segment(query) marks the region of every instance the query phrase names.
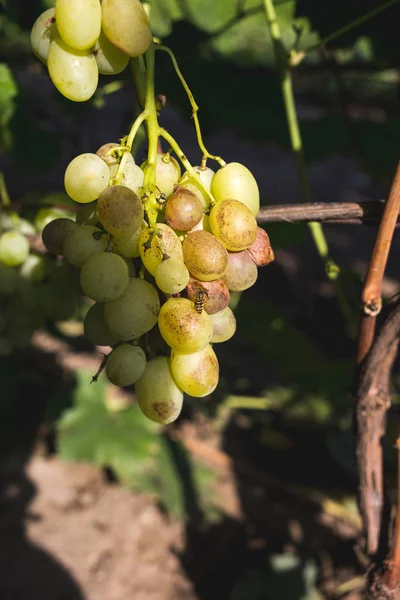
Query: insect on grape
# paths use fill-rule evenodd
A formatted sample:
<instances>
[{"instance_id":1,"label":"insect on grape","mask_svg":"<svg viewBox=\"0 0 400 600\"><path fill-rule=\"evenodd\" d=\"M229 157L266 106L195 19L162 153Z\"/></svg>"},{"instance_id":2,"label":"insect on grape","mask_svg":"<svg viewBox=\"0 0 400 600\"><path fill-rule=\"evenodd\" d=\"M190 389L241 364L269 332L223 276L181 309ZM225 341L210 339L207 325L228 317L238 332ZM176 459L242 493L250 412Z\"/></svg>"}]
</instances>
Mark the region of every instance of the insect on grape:
<instances>
[{"instance_id":1,"label":"insect on grape","mask_svg":"<svg viewBox=\"0 0 400 600\"><path fill-rule=\"evenodd\" d=\"M195 293L194 303L197 313L201 314L208 300L208 295L206 291L202 288L196 288Z\"/></svg>"}]
</instances>

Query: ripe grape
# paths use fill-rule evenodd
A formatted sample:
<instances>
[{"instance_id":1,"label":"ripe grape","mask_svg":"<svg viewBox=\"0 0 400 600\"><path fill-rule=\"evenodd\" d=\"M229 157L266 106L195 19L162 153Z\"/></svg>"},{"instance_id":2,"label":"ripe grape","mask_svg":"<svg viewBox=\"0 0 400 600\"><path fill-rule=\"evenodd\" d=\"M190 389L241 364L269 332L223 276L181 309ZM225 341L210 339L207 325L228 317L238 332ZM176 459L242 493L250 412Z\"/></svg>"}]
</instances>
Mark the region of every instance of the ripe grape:
<instances>
[{"instance_id":1,"label":"ripe grape","mask_svg":"<svg viewBox=\"0 0 400 600\"><path fill-rule=\"evenodd\" d=\"M157 291L151 284L139 278L135 279L130 279L127 287L123 294L116 299L106 303L105 308L105 320L112 334L121 340L126 341L140 336L152 329L157 322L157 318L160 307L160 303Z\"/></svg>"},{"instance_id":2,"label":"ripe grape","mask_svg":"<svg viewBox=\"0 0 400 600\"><path fill-rule=\"evenodd\" d=\"M59 33L64 42L73 48L79 50L85 50L91 48L96 42L99 37L101 29L101 6L99 0L56 0L55 7L55 16Z\"/></svg>"},{"instance_id":3,"label":"ripe grape","mask_svg":"<svg viewBox=\"0 0 400 600\"><path fill-rule=\"evenodd\" d=\"M50 269L50 263L48 258L44 255L30 254L25 261L21 267L19 272L21 277L30 281L36 283L43 281L49 273Z\"/></svg>"},{"instance_id":4,"label":"ripe grape","mask_svg":"<svg viewBox=\"0 0 400 600\"><path fill-rule=\"evenodd\" d=\"M203 348L210 342L212 335L212 326L210 318L206 312L198 313L190 300L183 298L169 298L165 304L161 307L158 319L158 323L161 335L170 347L178 352L184 354L188 354L199 351Z\"/></svg>"},{"instance_id":5,"label":"ripe grape","mask_svg":"<svg viewBox=\"0 0 400 600\"><path fill-rule=\"evenodd\" d=\"M142 4L137 0L103 0L102 5L102 24L103 30L110 42L130 57L136 57L144 53L148 48L152 40L152 35L148 18Z\"/></svg>"},{"instance_id":6,"label":"ripe grape","mask_svg":"<svg viewBox=\"0 0 400 600\"><path fill-rule=\"evenodd\" d=\"M50 44L47 62L50 77L53 83L60 93L72 101L81 102L86 101L92 97L97 88L98 82L98 68L94 55L88 50L76 50L67 45L58 34L56 35Z\"/></svg>"},{"instance_id":7,"label":"ripe grape","mask_svg":"<svg viewBox=\"0 0 400 600\"><path fill-rule=\"evenodd\" d=\"M158 265L163 261L164 257L179 260L183 260L183 255L181 242L175 233L168 225L162 224L157 224L157 233L154 233L152 229L148 227L142 230L139 237L139 249L141 258L144 265L151 275L155 276Z\"/></svg>"},{"instance_id":8,"label":"ripe grape","mask_svg":"<svg viewBox=\"0 0 400 600\"><path fill-rule=\"evenodd\" d=\"M139 245L139 240L141 229L139 229L129 238L118 239L114 238L112 241L111 248L115 253L119 254L124 257L129 258L136 258L140 256ZM144 220L143 223L146 225Z\"/></svg>"},{"instance_id":9,"label":"ripe grape","mask_svg":"<svg viewBox=\"0 0 400 600\"><path fill-rule=\"evenodd\" d=\"M233 337L236 330L236 320L234 314L230 308L231 307L227 307L220 312L210 315L213 328L213 334L211 339L211 343L218 343L226 341Z\"/></svg>"},{"instance_id":10,"label":"ripe grape","mask_svg":"<svg viewBox=\"0 0 400 600\"><path fill-rule=\"evenodd\" d=\"M246 205L255 216L257 215L260 207L259 189L256 180L250 171L243 165L236 162L226 164L223 168L219 169L212 180L211 187L211 191L217 202L226 199L234 199L241 202Z\"/></svg>"},{"instance_id":11,"label":"ripe grape","mask_svg":"<svg viewBox=\"0 0 400 600\"><path fill-rule=\"evenodd\" d=\"M131 238L141 226L144 215L142 204L140 198L130 189L121 185L113 185L105 189L99 197L97 207L100 220L104 227L113 235L118 238Z\"/></svg>"},{"instance_id":12,"label":"ripe grape","mask_svg":"<svg viewBox=\"0 0 400 600\"><path fill-rule=\"evenodd\" d=\"M178 186L168 200L165 209L165 216L166 222L172 229L182 231L189 231L196 225L199 223L203 215L203 208L201 202L195 194L186 188Z\"/></svg>"},{"instance_id":13,"label":"ripe grape","mask_svg":"<svg viewBox=\"0 0 400 600\"><path fill-rule=\"evenodd\" d=\"M120 183L122 185L129 188L133 191L138 195L140 189L143 185L144 178L144 174L141 168L132 161L126 163ZM110 174L113 178L117 175L118 165L114 165L110 167Z\"/></svg>"},{"instance_id":14,"label":"ripe grape","mask_svg":"<svg viewBox=\"0 0 400 600\"><path fill-rule=\"evenodd\" d=\"M109 154L110 150L119 148L119 144L114 142L110 142L102 145L96 152L96 155L100 157L110 168L116 165L119 165L121 158L117 153L114 156L114 152L110 153ZM128 155L127 159L127 163L135 163L133 156L130 152L125 151Z\"/></svg>"},{"instance_id":15,"label":"ripe grape","mask_svg":"<svg viewBox=\"0 0 400 600\"><path fill-rule=\"evenodd\" d=\"M84 334L88 341L94 345L107 346L113 346L118 342L118 338L117 338L111 334L105 320L105 303L96 303L91 306L86 315L83 323L84 329Z\"/></svg>"},{"instance_id":16,"label":"ripe grape","mask_svg":"<svg viewBox=\"0 0 400 600\"><path fill-rule=\"evenodd\" d=\"M228 263L228 252L224 247L211 233L204 231L195 231L186 237L182 245L184 261L189 271L194 277L203 281L211 281L219 278L225 273Z\"/></svg>"},{"instance_id":17,"label":"ripe grape","mask_svg":"<svg viewBox=\"0 0 400 600\"><path fill-rule=\"evenodd\" d=\"M28 258L29 252L29 244L24 235L16 231L7 231L0 236L0 262L10 267L20 266Z\"/></svg>"},{"instance_id":18,"label":"ripe grape","mask_svg":"<svg viewBox=\"0 0 400 600\"><path fill-rule=\"evenodd\" d=\"M66 191L71 198L77 202L82 203L88 203L97 199L103 190L105 190L108 184L110 176L110 171L107 165L97 155L90 153L85 153L74 158L69 164L65 172L64 181Z\"/></svg>"},{"instance_id":19,"label":"ripe grape","mask_svg":"<svg viewBox=\"0 0 400 600\"><path fill-rule=\"evenodd\" d=\"M258 267L265 266L274 260L274 252L273 252L268 234L262 228L258 227L257 230L257 236L255 240L246 250L253 260Z\"/></svg>"},{"instance_id":20,"label":"ripe grape","mask_svg":"<svg viewBox=\"0 0 400 600\"><path fill-rule=\"evenodd\" d=\"M174 379L180 388L187 394L194 397L203 397L212 393L215 389L218 383L219 377L219 367L218 360L210 344L198 352L188 354L180 354L173 350L171 353L171 368Z\"/></svg>"},{"instance_id":21,"label":"ripe grape","mask_svg":"<svg viewBox=\"0 0 400 600\"><path fill-rule=\"evenodd\" d=\"M53 254L59 255L63 254L63 247L66 237L78 226L75 222L67 218L58 218L49 222L44 228L42 232L42 240L44 245L48 251Z\"/></svg>"},{"instance_id":22,"label":"ripe grape","mask_svg":"<svg viewBox=\"0 0 400 600\"><path fill-rule=\"evenodd\" d=\"M227 199L216 203L210 213L210 226L213 234L229 251L240 251L245 249L253 243L257 235L257 223L255 217L247 207L242 203L235 200Z\"/></svg>"},{"instance_id":23,"label":"ripe grape","mask_svg":"<svg viewBox=\"0 0 400 600\"><path fill-rule=\"evenodd\" d=\"M79 210L76 216L75 222L80 225L96 225L99 223L99 219L97 211L97 202L95 201L90 203L84 204Z\"/></svg>"},{"instance_id":24,"label":"ripe grape","mask_svg":"<svg viewBox=\"0 0 400 600\"><path fill-rule=\"evenodd\" d=\"M229 253L228 267L223 277L223 280L226 284L229 290L234 291L243 291L249 288L256 282L258 275L257 267L249 255L246 251L235 253Z\"/></svg>"},{"instance_id":25,"label":"ripe grape","mask_svg":"<svg viewBox=\"0 0 400 600\"><path fill-rule=\"evenodd\" d=\"M150 420L163 424L168 424L176 420L181 411L183 402L183 393L179 388L173 378L169 358L163 357L159 357L147 362L143 375L135 384L136 397L139 405L142 411Z\"/></svg>"},{"instance_id":26,"label":"ripe grape","mask_svg":"<svg viewBox=\"0 0 400 600\"><path fill-rule=\"evenodd\" d=\"M94 54L100 74L107 75L115 75L121 73L126 67L129 61L129 56L112 44L105 35L102 30L94 48Z\"/></svg>"},{"instance_id":27,"label":"ripe grape","mask_svg":"<svg viewBox=\"0 0 400 600\"><path fill-rule=\"evenodd\" d=\"M69 232L65 239L63 246L63 254L69 263L76 267L82 267L89 257L95 254L103 252L106 250L108 243L107 236L103 235L101 237L101 230L98 228L91 225L84 225L80 226L77 226Z\"/></svg>"},{"instance_id":28,"label":"ripe grape","mask_svg":"<svg viewBox=\"0 0 400 600\"><path fill-rule=\"evenodd\" d=\"M34 53L43 63L47 65L47 61L50 44L53 33L53 29L56 29L55 20L55 8L50 8L43 12L36 20L32 28L30 36L31 46Z\"/></svg>"},{"instance_id":29,"label":"ripe grape","mask_svg":"<svg viewBox=\"0 0 400 600\"><path fill-rule=\"evenodd\" d=\"M209 282L204 282L191 277L186 289L188 298L194 303L199 290L204 290L207 295L207 299L203 309L209 314L212 314L221 311L229 304L230 298L230 293L228 288L222 280L216 280Z\"/></svg>"},{"instance_id":30,"label":"ripe grape","mask_svg":"<svg viewBox=\"0 0 400 600\"><path fill-rule=\"evenodd\" d=\"M104 252L92 255L85 263L82 268L80 276L80 282L82 289L87 296L98 302L107 302L116 299L124 292L128 285L129 280L128 267L123 258L118 255L113 253Z\"/></svg>"},{"instance_id":31,"label":"ripe grape","mask_svg":"<svg viewBox=\"0 0 400 600\"><path fill-rule=\"evenodd\" d=\"M158 265L155 275L156 283L160 290L167 294L175 294L180 292L187 286L190 276L188 270L182 260L179 260L170 258L165 260Z\"/></svg>"},{"instance_id":32,"label":"ripe grape","mask_svg":"<svg viewBox=\"0 0 400 600\"><path fill-rule=\"evenodd\" d=\"M156 185L161 194L163 194L168 198L172 193L176 184L177 184L181 174L181 170L178 162L169 154L158 153L156 163ZM140 166L144 170L147 165L147 160Z\"/></svg>"},{"instance_id":33,"label":"ripe grape","mask_svg":"<svg viewBox=\"0 0 400 600\"><path fill-rule=\"evenodd\" d=\"M15 291L17 286L18 278L18 273L16 269L11 268L0 262L0 295L12 295Z\"/></svg>"},{"instance_id":34,"label":"ripe grape","mask_svg":"<svg viewBox=\"0 0 400 600\"><path fill-rule=\"evenodd\" d=\"M213 170L208 167L203 168L199 167L193 167L196 173L196 177L192 177L184 184L185 188L193 192L198 197L202 204L203 208L207 208L209 204L210 200L208 196L204 192L200 186L197 179L198 178L203 185L207 191L211 191L211 183L215 173ZM187 174L187 172L184 172L184 178Z\"/></svg>"},{"instance_id":35,"label":"ripe grape","mask_svg":"<svg viewBox=\"0 0 400 600\"><path fill-rule=\"evenodd\" d=\"M143 375L146 365L146 357L142 348L128 344L122 344L114 349L107 357L106 370L106 374L109 381L115 385L122 387L132 385Z\"/></svg>"}]
</instances>

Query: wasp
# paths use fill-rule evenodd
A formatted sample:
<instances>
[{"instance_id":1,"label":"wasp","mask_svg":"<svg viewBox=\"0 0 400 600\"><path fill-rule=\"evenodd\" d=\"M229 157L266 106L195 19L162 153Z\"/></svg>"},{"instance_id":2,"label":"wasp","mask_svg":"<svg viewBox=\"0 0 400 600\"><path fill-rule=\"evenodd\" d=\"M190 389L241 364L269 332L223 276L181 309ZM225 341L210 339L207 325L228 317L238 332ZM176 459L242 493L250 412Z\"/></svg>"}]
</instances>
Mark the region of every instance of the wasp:
<instances>
[{"instance_id":1,"label":"wasp","mask_svg":"<svg viewBox=\"0 0 400 600\"><path fill-rule=\"evenodd\" d=\"M201 288L196 288L195 290L194 305L197 312L197 313L201 314L208 300L208 295L205 289Z\"/></svg>"}]
</instances>

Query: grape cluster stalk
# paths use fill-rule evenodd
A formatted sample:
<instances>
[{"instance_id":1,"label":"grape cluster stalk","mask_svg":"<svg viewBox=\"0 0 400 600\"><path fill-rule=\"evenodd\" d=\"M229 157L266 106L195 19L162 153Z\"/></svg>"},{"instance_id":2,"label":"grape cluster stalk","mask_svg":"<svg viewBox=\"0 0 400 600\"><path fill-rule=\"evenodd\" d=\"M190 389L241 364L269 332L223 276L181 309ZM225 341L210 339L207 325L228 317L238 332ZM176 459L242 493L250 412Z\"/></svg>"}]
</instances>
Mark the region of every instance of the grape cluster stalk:
<instances>
[{"instance_id":1,"label":"grape cluster stalk","mask_svg":"<svg viewBox=\"0 0 400 600\"><path fill-rule=\"evenodd\" d=\"M45 226L42 238L48 252L61 257L79 272L80 289L93 302L84 320L84 334L92 344L112 347L104 362L105 375L116 386L134 386L138 403L146 417L163 424L171 423L180 415L184 394L202 398L215 390L219 379L219 366L213 345L229 340L236 331L236 319L230 307L230 291L243 292L257 281L258 267L269 264L274 258L267 232L257 226L256 218L260 203L257 183L249 169L237 162L228 163L208 153L204 146L196 113L198 108L170 50L153 42L149 21L139 0L56 0L55 7L39 17L32 30L32 46L38 57L47 64L52 81L59 91L73 101L89 100L97 85L97 73L118 74L131 58L135 79L143 92L143 110L136 119L128 135L117 142L108 142L95 151L76 156L67 166L64 179L65 189L70 198L81 205L75 222L58 217ZM155 54L157 50L168 52L191 102L202 159L198 166L193 166L173 136L160 126L154 90ZM133 141L142 123L146 125L148 141L147 159L139 166L132 155ZM215 160L220 166L216 172L207 166L207 159ZM170 145L167 152L160 151L162 138ZM81 69L74 69L82 58Z\"/></svg>"}]
</instances>

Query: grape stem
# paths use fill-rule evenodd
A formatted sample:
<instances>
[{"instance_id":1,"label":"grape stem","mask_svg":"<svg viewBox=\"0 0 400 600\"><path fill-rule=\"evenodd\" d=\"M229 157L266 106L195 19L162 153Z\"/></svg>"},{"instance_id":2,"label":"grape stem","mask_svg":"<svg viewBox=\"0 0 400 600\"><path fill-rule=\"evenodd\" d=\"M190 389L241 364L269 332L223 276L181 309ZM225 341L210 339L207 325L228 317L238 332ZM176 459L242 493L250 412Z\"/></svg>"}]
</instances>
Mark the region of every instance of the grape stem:
<instances>
[{"instance_id":1,"label":"grape stem","mask_svg":"<svg viewBox=\"0 0 400 600\"><path fill-rule=\"evenodd\" d=\"M219 163L222 168L227 163L220 157L209 153L204 144L199 120L197 114L199 108L191 91L180 69L175 56L173 52L166 45L157 44L155 48L168 54L171 60L176 73L187 95L192 108L192 116L194 121L198 144L203 154L201 165L202 168L205 168L207 159L213 160Z\"/></svg>"}]
</instances>

